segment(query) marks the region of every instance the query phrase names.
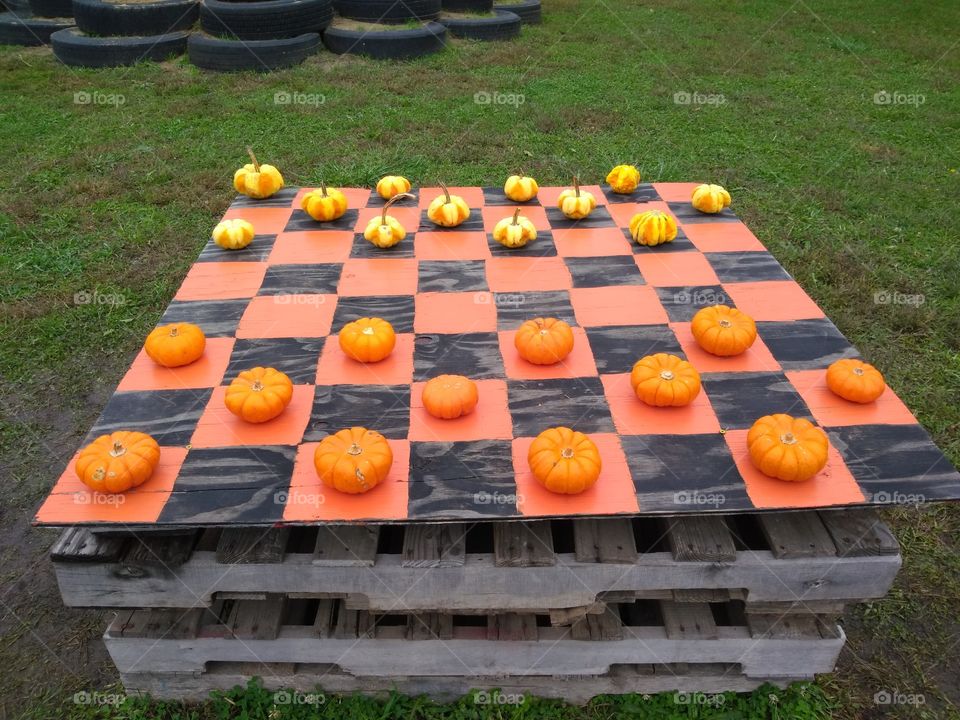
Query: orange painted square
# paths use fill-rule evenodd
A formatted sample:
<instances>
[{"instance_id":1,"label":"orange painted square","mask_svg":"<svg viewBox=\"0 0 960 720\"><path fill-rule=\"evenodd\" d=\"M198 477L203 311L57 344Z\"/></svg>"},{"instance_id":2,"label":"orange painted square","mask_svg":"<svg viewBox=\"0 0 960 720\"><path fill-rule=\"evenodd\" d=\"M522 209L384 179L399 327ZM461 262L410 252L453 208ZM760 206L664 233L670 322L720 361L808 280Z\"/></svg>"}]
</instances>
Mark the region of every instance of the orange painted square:
<instances>
[{"instance_id":1,"label":"orange painted square","mask_svg":"<svg viewBox=\"0 0 960 720\"><path fill-rule=\"evenodd\" d=\"M700 183L692 182L666 182L662 183L653 183L653 187L663 201L668 202L690 201L692 197L693 191Z\"/></svg>"},{"instance_id":2,"label":"orange painted square","mask_svg":"<svg viewBox=\"0 0 960 720\"><path fill-rule=\"evenodd\" d=\"M198 360L188 365L174 368L169 368L158 365L141 349L126 374L117 387L117 391L132 391L199 388L215 387L219 385L228 366L235 340L224 336L223 338L207 338L204 353Z\"/></svg>"},{"instance_id":3,"label":"orange painted square","mask_svg":"<svg viewBox=\"0 0 960 720\"><path fill-rule=\"evenodd\" d=\"M410 334L397 334L395 347L388 357L376 363L365 363L354 360L343 353L337 337L331 336L326 340L317 368L316 380L317 384L386 385L409 384L413 379L414 336Z\"/></svg>"},{"instance_id":4,"label":"orange painted square","mask_svg":"<svg viewBox=\"0 0 960 720\"><path fill-rule=\"evenodd\" d=\"M481 209L485 232L492 232L496 224L505 218L510 219L517 208L521 208L521 215L529 219L534 225L538 232L550 230L550 225L544 208L536 205L509 205L505 206L488 206Z\"/></svg>"},{"instance_id":5,"label":"orange painted square","mask_svg":"<svg viewBox=\"0 0 960 720\"><path fill-rule=\"evenodd\" d=\"M538 193L537 197L543 207L557 207L559 196L565 189L572 188L572 180L570 185L559 187L561 186L540 187ZM599 185L580 185L581 191L586 191L592 193L596 201L598 206L606 206L606 197L602 189Z\"/></svg>"},{"instance_id":6,"label":"orange painted square","mask_svg":"<svg viewBox=\"0 0 960 720\"><path fill-rule=\"evenodd\" d=\"M622 255L632 255L632 249L629 242L619 228L576 228L572 229L556 229L552 231L555 245L560 256L567 257L592 257Z\"/></svg>"},{"instance_id":7,"label":"orange painted square","mask_svg":"<svg viewBox=\"0 0 960 720\"><path fill-rule=\"evenodd\" d=\"M628 228L631 220L636 214L654 210L663 212L676 218L670 210L667 202L655 201L650 201L643 203L612 203L607 206L609 212L619 226L623 228Z\"/></svg>"},{"instance_id":8,"label":"orange painted square","mask_svg":"<svg viewBox=\"0 0 960 720\"><path fill-rule=\"evenodd\" d=\"M396 204L387 209L387 214L399 221L408 234L404 242L408 241L411 233L416 232L420 222L420 209L413 206ZM358 221L355 227L356 233L363 233L371 219L377 218L379 224L383 207L360 207Z\"/></svg>"},{"instance_id":9,"label":"orange painted square","mask_svg":"<svg viewBox=\"0 0 960 720\"><path fill-rule=\"evenodd\" d=\"M747 227L742 222L715 222L689 223L683 225L684 232L694 245L702 252L762 251L766 249Z\"/></svg>"},{"instance_id":10,"label":"orange painted square","mask_svg":"<svg viewBox=\"0 0 960 720\"><path fill-rule=\"evenodd\" d=\"M720 426L706 393L702 389L692 403L683 407L653 407L640 400L634 392L630 382L630 373L601 375L604 392L618 433L622 435L689 434L703 434L719 432Z\"/></svg>"},{"instance_id":11,"label":"orange painted square","mask_svg":"<svg viewBox=\"0 0 960 720\"><path fill-rule=\"evenodd\" d=\"M758 508L788 508L819 507L863 503L865 498L860 488L844 462L838 450L831 445L826 466L817 476L806 482L790 482L768 477L755 468L749 456L746 440L749 430L727 430L724 437L732 453L738 469L745 482L747 493L752 503Z\"/></svg>"},{"instance_id":12,"label":"orange painted square","mask_svg":"<svg viewBox=\"0 0 960 720\"><path fill-rule=\"evenodd\" d=\"M348 209L355 209L365 207L371 195L371 190L364 188L335 188L341 191L347 199L347 205ZM310 188L304 187L298 191L292 203L292 207L296 209L302 209L302 198L308 193L318 188ZM333 186L328 186L328 190L332 187Z\"/></svg>"},{"instance_id":13,"label":"orange painted square","mask_svg":"<svg viewBox=\"0 0 960 720\"><path fill-rule=\"evenodd\" d=\"M175 296L175 300L208 300L246 298L253 297L259 289L265 275L267 264L256 262L202 262L192 266Z\"/></svg>"},{"instance_id":14,"label":"orange painted square","mask_svg":"<svg viewBox=\"0 0 960 720\"><path fill-rule=\"evenodd\" d=\"M464 199L471 210L471 217L483 207L485 202L482 188L478 187L469 187L459 186L448 188L451 195L457 195ZM419 208L423 209L427 209L432 201L437 197L443 194L442 188L438 187L423 187L419 189L418 202Z\"/></svg>"},{"instance_id":15,"label":"orange painted square","mask_svg":"<svg viewBox=\"0 0 960 720\"><path fill-rule=\"evenodd\" d=\"M669 287L715 285L720 283L712 267L702 254L694 252L680 252L658 253L653 252L635 255L635 261L647 283L655 287Z\"/></svg>"},{"instance_id":16,"label":"orange painted square","mask_svg":"<svg viewBox=\"0 0 960 720\"><path fill-rule=\"evenodd\" d=\"M551 365L537 365L524 360L519 354L514 344L516 330L502 331L498 333L500 349L507 377L513 379L532 380L558 378L596 377L598 373L589 342L585 332L582 327L573 327L574 347L570 354L561 362Z\"/></svg>"},{"instance_id":17,"label":"orange painted square","mask_svg":"<svg viewBox=\"0 0 960 720\"><path fill-rule=\"evenodd\" d=\"M417 258L423 260L470 260L485 259L491 257L489 246L485 232L477 231L421 231L416 233L414 240L414 253Z\"/></svg>"},{"instance_id":18,"label":"orange painted square","mask_svg":"<svg viewBox=\"0 0 960 720\"><path fill-rule=\"evenodd\" d=\"M786 376L796 389L819 424L823 426L834 427L853 425L892 424L913 424L917 421L910 411L888 386L875 402L861 404L845 400L828 389L826 382L826 370L816 370L786 371Z\"/></svg>"},{"instance_id":19,"label":"orange painted square","mask_svg":"<svg viewBox=\"0 0 960 720\"><path fill-rule=\"evenodd\" d=\"M601 473L597 481L592 487L577 495L566 495L553 493L545 489L533 476L527 460L527 454L534 439L527 437L513 439L512 450L518 500L517 507L524 516L598 515L635 513L639 511L635 487L618 436L611 433L593 433L588 436L597 446L600 453L602 466Z\"/></svg>"},{"instance_id":20,"label":"orange painted square","mask_svg":"<svg viewBox=\"0 0 960 720\"><path fill-rule=\"evenodd\" d=\"M570 292L570 298L577 321L581 326L588 327L627 325L667 324L668 317L653 287L643 286L617 286L593 288L573 288Z\"/></svg>"},{"instance_id":21,"label":"orange painted square","mask_svg":"<svg viewBox=\"0 0 960 720\"><path fill-rule=\"evenodd\" d=\"M256 233L261 235L282 233L292 215L293 207L238 207L228 209L222 219L231 219L240 218L246 220L252 224ZM296 207L300 208L298 203Z\"/></svg>"},{"instance_id":22,"label":"orange painted square","mask_svg":"<svg viewBox=\"0 0 960 720\"><path fill-rule=\"evenodd\" d=\"M526 291L543 291L566 290L572 287L572 279L563 259L555 255L546 257L499 257L491 258L486 261L486 269L489 289L494 292L522 293Z\"/></svg>"},{"instance_id":23,"label":"orange painted square","mask_svg":"<svg viewBox=\"0 0 960 720\"><path fill-rule=\"evenodd\" d=\"M744 283L732 283L724 285L724 290L729 293L737 308L751 316L755 321L779 321L820 318L825 317L823 312L794 280Z\"/></svg>"},{"instance_id":24,"label":"orange painted square","mask_svg":"<svg viewBox=\"0 0 960 720\"><path fill-rule=\"evenodd\" d=\"M475 380L478 389L479 401L473 412L455 419L447 420L435 418L424 409L422 401L422 393L425 382L414 382L411 389L411 410L408 437L410 441L437 442L466 441L492 439L509 440L513 438L512 421L508 406L508 394L506 382L498 379Z\"/></svg>"},{"instance_id":25,"label":"orange painted square","mask_svg":"<svg viewBox=\"0 0 960 720\"><path fill-rule=\"evenodd\" d=\"M345 261L338 289L340 296L409 295L415 295L418 284L418 262L414 259L408 258L375 259L353 258Z\"/></svg>"},{"instance_id":26,"label":"orange painted square","mask_svg":"<svg viewBox=\"0 0 960 720\"><path fill-rule=\"evenodd\" d=\"M57 524L110 523L126 524L155 522L171 493L187 452L185 448L163 446L161 450L159 463L153 475L142 485L121 494L95 493L81 482L74 469L79 450L73 457L36 515L35 522Z\"/></svg>"},{"instance_id":27,"label":"orange painted square","mask_svg":"<svg viewBox=\"0 0 960 720\"><path fill-rule=\"evenodd\" d=\"M700 373L731 372L779 371L780 365L759 336L748 350L738 356L722 357L708 353L698 345L691 332L691 323L671 323L670 327L676 336L687 359Z\"/></svg>"},{"instance_id":28,"label":"orange painted square","mask_svg":"<svg viewBox=\"0 0 960 720\"><path fill-rule=\"evenodd\" d=\"M415 297L414 329L416 333L458 334L476 332L494 332L497 327L497 311L490 292L450 292L418 293Z\"/></svg>"},{"instance_id":29,"label":"orange painted square","mask_svg":"<svg viewBox=\"0 0 960 720\"><path fill-rule=\"evenodd\" d=\"M350 256L354 240L354 232L326 230L282 233L278 235L268 259L268 264L314 264L344 262Z\"/></svg>"},{"instance_id":30,"label":"orange painted square","mask_svg":"<svg viewBox=\"0 0 960 720\"><path fill-rule=\"evenodd\" d=\"M317 442L303 444L298 448L283 518L286 522L384 520L399 520L407 517L407 503L410 447L408 440L387 440L393 453L393 462L386 478L382 482L366 493L356 494L343 493L324 485L317 476L313 460Z\"/></svg>"},{"instance_id":31,"label":"orange painted square","mask_svg":"<svg viewBox=\"0 0 960 720\"><path fill-rule=\"evenodd\" d=\"M236 337L241 338L318 337L323 337L329 334L338 297L331 295L271 295L255 297L251 300L239 322Z\"/></svg>"},{"instance_id":32,"label":"orange painted square","mask_svg":"<svg viewBox=\"0 0 960 720\"><path fill-rule=\"evenodd\" d=\"M296 445L301 441L311 413L314 394L314 385L294 385L291 402L278 417L263 423L248 423L228 410L225 404L226 386L215 388L191 438L191 445L197 448L270 445Z\"/></svg>"}]
</instances>

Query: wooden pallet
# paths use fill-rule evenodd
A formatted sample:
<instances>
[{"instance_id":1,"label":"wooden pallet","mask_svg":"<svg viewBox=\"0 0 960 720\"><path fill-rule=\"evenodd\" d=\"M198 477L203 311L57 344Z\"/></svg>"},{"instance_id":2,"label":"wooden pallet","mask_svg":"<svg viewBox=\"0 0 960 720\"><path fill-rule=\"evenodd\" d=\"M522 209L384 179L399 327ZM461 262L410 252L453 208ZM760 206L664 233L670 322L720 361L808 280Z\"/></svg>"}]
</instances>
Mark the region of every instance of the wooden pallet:
<instances>
[{"instance_id":1,"label":"wooden pallet","mask_svg":"<svg viewBox=\"0 0 960 720\"><path fill-rule=\"evenodd\" d=\"M208 607L223 599L265 599L267 590L294 599L343 599L347 608L377 613L442 611L446 613L553 612L555 622L568 609L574 618L603 611L604 603L636 599L688 601L744 600L750 612L783 614L786 602L800 612L840 613L845 604L883 596L891 586L901 563L897 541L872 510L846 510L726 516L513 522L396 526L351 526L199 530L134 536L96 535L80 527L66 530L51 552L64 602L75 607L177 608Z\"/></svg>"}]
</instances>

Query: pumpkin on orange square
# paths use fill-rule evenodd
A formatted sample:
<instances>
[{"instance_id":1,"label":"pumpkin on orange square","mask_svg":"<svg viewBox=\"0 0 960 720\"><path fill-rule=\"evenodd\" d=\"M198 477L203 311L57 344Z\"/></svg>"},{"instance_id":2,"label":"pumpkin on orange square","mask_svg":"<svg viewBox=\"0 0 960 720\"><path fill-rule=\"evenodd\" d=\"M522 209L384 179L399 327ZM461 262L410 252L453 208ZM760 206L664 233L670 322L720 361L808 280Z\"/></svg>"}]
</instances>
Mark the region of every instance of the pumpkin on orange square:
<instances>
[{"instance_id":1,"label":"pumpkin on orange square","mask_svg":"<svg viewBox=\"0 0 960 720\"><path fill-rule=\"evenodd\" d=\"M564 186L541 186L538 191L537 198L543 207L557 207L560 194L565 190L573 188L572 179L571 177L571 184ZM599 185L586 185L580 184L581 192L585 191L591 193L594 197L598 206L606 206L606 196Z\"/></svg>"},{"instance_id":2,"label":"pumpkin on orange square","mask_svg":"<svg viewBox=\"0 0 960 720\"><path fill-rule=\"evenodd\" d=\"M638 398L631 385L629 373L601 375L601 380L614 423L620 435L670 435L715 433L720 431L720 424L703 389L689 405L681 407L652 407Z\"/></svg>"},{"instance_id":3,"label":"pumpkin on orange square","mask_svg":"<svg viewBox=\"0 0 960 720\"><path fill-rule=\"evenodd\" d=\"M660 201L650 201L643 203L612 203L607 206L608 210L615 221L621 228L628 228L631 220L635 215L650 211L659 211L667 214L673 217L666 202Z\"/></svg>"},{"instance_id":4,"label":"pumpkin on orange square","mask_svg":"<svg viewBox=\"0 0 960 720\"><path fill-rule=\"evenodd\" d=\"M518 511L526 516L600 515L634 513L639 511L635 486L618 435L611 433L592 433L587 435L597 446L601 460L601 472L595 484L581 493L573 495L556 494L545 489L533 475L529 466L527 455L534 438L530 437L515 438L512 443L512 454L515 473ZM550 426L544 425L544 431Z\"/></svg>"},{"instance_id":5,"label":"pumpkin on orange square","mask_svg":"<svg viewBox=\"0 0 960 720\"><path fill-rule=\"evenodd\" d=\"M869 403L856 403L841 398L829 389L826 382L826 370L814 370L786 371L785 375L801 396L816 420L821 426L836 427L853 425L916 424L917 420L910 411L890 388L886 387L880 397Z\"/></svg>"},{"instance_id":6,"label":"pumpkin on orange square","mask_svg":"<svg viewBox=\"0 0 960 720\"><path fill-rule=\"evenodd\" d=\"M837 449L831 443L826 466L813 479L800 482L783 481L766 476L757 469L750 458L747 443L748 429L726 431L724 436L739 471L744 480L748 496L756 508L797 508L857 504L866 501L863 493Z\"/></svg>"},{"instance_id":7,"label":"pumpkin on orange square","mask_svg":"<svg viewBox=\"0 0 960 720\"><path fill-rule=\"evenodd\" d=\"M475 214L483 207L485 202L482 188L474 186L469 187L459 186L448 186L449 194L461 197L466 203L471 211L471 215ZM418 194L418 202L419 208L425 210L435 198L444 195L443 189L439 187L420 187Z\"/></svg>"},{"instance_id":8,"label":"pumpkin on orange square","mask_svg":"<svg viewBox=\"0 0 960 720\"><path fill-rule=\"evenodd\" d=\"M252 224L256 233L260 235L281 233L289 221L294 208L288 207L245 207L231 207L225 213L222 219L244 219Z\"/></svg>"},{"instance_id":9,"label":"pumpkin on orange square","mask_svg":"<svg viewBox=\"0 0 960 720\"><path fill-rule=\"evenodd\" d=\"M198 421L190 442L192 447L203 448L241 446L276 445L296 445L301 441L309 419L313 403L314 385L294 385L292 399L280 415L264 423L251 423L243 420L228 410L225 404L227 385L215 387L211 397Z\"/></svg>"},{"instance_id":10,"label":"pumpkin on orange square","mask_svg":"<svg viewBox=\"0 0 960 720\"><path fill-rule=\"evenodd\" d=\"M330 336L326 341L317 366L316 380L318 384L365 385L398 385L411 383L413 375L414 335L401 333L396 335L396 344L391 354L379 362L367 363L356 361L344 354L337 337Z\"/></svg>"},{"instance_id":11,"label":"pumpkin on orange square","mask_svg":"<svg viewBox=\"0 0 960 720\"><path fill-rule=\"evenodd\" d=\"M590 288L573 288L570 292L570 298L578 324L585 327L666 324L669 319L653 287L645 285Z\"/></svg>"},{"instance_id":12,"label":"pumpkin on orange square","mask_svg":"<svg viewBox=\"0 0 960 720\"><path fill-rule=\"evenodd\" d=\"M514 343L517 330L500 331L498 334L500 351L503 358L506 375L510 379L532 380L560 378L597 377L598 371L586 333L581 327L572 327L574 342L573 348L569 355L560 362L550 365L538 365L529 362L521 357Z\"/></svg>"},{"instance_id":13,"label":"pumpkin on orange square","mask_svg":"<svg viewBox=\"0 0 960 720\"><path fill-rule=\"evenodd\" d=\"M572 278L562 258L558 256L543 256L539 257L494 257L486 260L486 269L489 288L492 292L519 293L526 291L541 291L566 290L572 287Z\"/></svg>"},{"instance_id":14,"label":"pumpkin on orange square","mask_svg":"<svg viewBox=\"0 0 960 720\"><path fill-rule=\"evenodd\" d=\"M329 333L337 303L337 296L318 294L298 294L294 295L266 295L253 298L248 305L239 323L236 333L236 338L324 337Z\"/></svg>"},{"instance_id":15,"label":"pumpkin on orange square","mask_svg":"<svg viewBox=\"0 0 960 720\"><path fill-rule=\"evenodd\" d=\"M725 284L724 288L729 294L737 308L751 316L755 321L780 321L822 318L826 316L819 307L794 280L783 280L781 281L769 281Z\"/></svg>"},{"instance_id":16,"label":"pumpkin on orange square","mask_svg":"<svg viewBox=\"0 0 960 720\"><path fill-rule=\"evenodd\" d=\"M662 182L660 183L653 183L653 187L663 202L691 201L693 190L701 183L691 182Z\"/></svg>"},{"instance_id":17,"label":"pumpkin on orange square","mask_svg":"<svg viewBox=\"0 0 960 720\"><path fill-rule=\"evenodd\" d=\"M620 228L608 228L587 228L553 229L554 243L560 256L565 257L592 257L622 255L632 255L633 251L623 232Z\"/></svg>"},{"instance_id":18,"label":"pumpkin on orange square","mask_svg":"<svg viewBox=\"0 0 960 720\"><path fill-rule=\"evenodd\" d=\"M414 240L414 253L417 258L423 260L479 260L491 257L489 246L486 233L481 231L417 231Z\"/></svg>"},{"instance_id":19,"label":"pumpkin on orange square","mask_svg":"<svg viewBox=\"0 0 960 720\"><path fill-rule=\"evenodd\" d=\"M270 265L287 264L320 264L345 261L350 256L354 241L354 233L347 231L323 230L325 231L305 231L281 233L277 237L267 261Z\"/></svg>"},{"instance_id":20,"label":"pumpkin on orange square","mask_svg":"<svg viewBox=\"0 0 960 720\"><path fill-rule=\"evenodd\" d=\"M267 269L267 263L255 262L206 262L193 264L173 299L184 301L247 298L255 296L260 287Z\"/></svg>"},{"instance_id":21,"label":"pumpkin on orange square","mask_svg":"<svg viewBox=\"0 0 960 720\"><path fill-rule=\"evenodd\" d=\"M508 394L506 381L498 379L475 379L478 393L478 402L472 413L450 420L433 417L427 412L421 400L425 382L412 383L410 420L408 439L412 441L435 442L512 439L512 420L508 406Z\"/></svg>"},{"instance_id":22,"label":"pumpkin on orange square","mask_svg":"<svg viewBox=\"0 0 960 720\"><path fill-rule=\"evenodd\" d=\"M747 227L742 222L703 222L699 223L688 223L683 225L684 232L698 250L705 252L760 251L766 249Z\"/></svg>"},{"instance_id":23,"label":"pumpkin on orange square","mask_svg":"<svg viewBox=\"0 0 960 720\"><path fill-rule=\"evenodd\" d=\"M635 255L635 261L647 283L655 287L702 286L721 284L707 258L699 252L677 252L663 253L651 252Z\"/></svg>"},{"instance_id":24,"label":"pumpkin on orange square","mask_svg":"<svg viewBox=\"0 0 960 720\"><path fill-rule=\"evenodd\" d=\"M228 366L235 341L232 337L206 338L204 353L199 359L188 365L170 368L158 365L141 349L118 386L116 391L138 391L151 390L207 388L219 385Z\"/></svg>"},{"instance_id":25,"label":"pumpkin on orange square","mask_svg":"<svg viewBox=\"0 0 960 720\"><path fill-rule=\"evenodd\" d=\"M395 218L407 232L407 237L403 242L409 242L412 233L416 232L420 222L420 210L416 207L398 204L393 204L387 211L388 216ZM383 207L360 207L358 221L354 229L358 233L363 233L370 221L375 218L380 222L383 211Z\"/></svg>"},{"instance_id":26,"label":"pumpkin on orange square","mask_svg":"<svg viewBox=\"0 0 960 720\"><path fill-rule=\"evenodd\" d=\"M411 258L386 258L382 259L350 258L344 264L338 290L340 296L412 295L416 293L418 282L418 265L416 260Z\"/></svg>"},{"instance_id":27,"label":"pumpkin on orange square","mask_svg":"<svg viewBox=\"0 0 960 720\"><path fill-rule=\"evenodd\" d=\"M478 332L494 332L497 327L497 314L496 305L492 293L481 291L475 292L441 292L419 293L415 296L414 328L416 333L427 334L458 334Z\"/></svg>"},{"instance_id":28,"label":"pumpkin on orange square","mask_svg":"<svg viewBox=\"0 0 960 720\"><path fill-rule=\"evenodd\" d=\"M678 323L670 323L671 329L677 338L688 361L701 373L728 372L768 372L780 370L780 365L760 337L758 336L751 347L739 355L724 357L711 354L702 349L696 341L691 330L691 323Z\"/></svg>"},{"instance_id":29,"label":"pumpkin on orange square","mask_svg":"<svg viewBox=\"0 0 960 720\"><path fill-rule=\"evenodd\" d=\"M323 484L317 475L314 463L314 455L318 442L306 443L298 447L290 486L286 494L283 521L288 522L385 520L398 520L407 518L409 459L409 441L390 439L389 443L393 456L393 462L385 480L365 493L356 494L344 493Z\"/></svg>"},{"instance_id":30,"label":"pumpkin on orange square","mask_svg":"<svg viewBox=\"0 0 960 720\"><path fill-rule=\"evenodd\" d=\"M481 211L485 232L492 233L497 223L506 218L512 218L516 209L521 209L521 215L529 219L538 231L545 231L551 228L545 210L542 206L516 204L518 205L494 206L484 207Z\"/></svg>"},{"instance_id":31,"label":"pumpkin on orange square","mask_svg":"<svg viewBox=\"0 0 960 720\"><path fill-rule=\"evenodd\" d=\"M140 486L118 494L96 493L81 482L75 471L75 464L80 451L73 456L48 497L36 513L35 521L40 523L58 524L113 523L119 524L152 523L156 521L172 491L187 453L186 448L161 446L158 465L152 476Z\"/></svg>"}]
</instances>

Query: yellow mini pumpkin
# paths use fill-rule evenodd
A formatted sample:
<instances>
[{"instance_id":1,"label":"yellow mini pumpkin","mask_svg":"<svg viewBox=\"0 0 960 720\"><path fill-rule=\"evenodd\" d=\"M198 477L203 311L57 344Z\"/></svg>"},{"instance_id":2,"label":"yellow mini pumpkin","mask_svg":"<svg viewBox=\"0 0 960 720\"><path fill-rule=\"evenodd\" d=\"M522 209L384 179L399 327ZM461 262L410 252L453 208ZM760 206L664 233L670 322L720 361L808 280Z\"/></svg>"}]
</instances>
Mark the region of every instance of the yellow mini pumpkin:
<instances>
[{"instance_id":1,"label":"yellow mini pumpkin","mask_svg":"<svg viewBox=\"0 0 960 720\"><path fill-rule=\"evenodd\" d=\"M596 206L596 200L592 193L580 189L578 178L574 176L573 181L573 188L569 188L561 192L558 198L558 206L561 211L567 218L577 220L587 217L593 210Z\"/></svg>"},{"instance_id":2,"label":"yellow mini pumpkin","mask_svg":"<svg viewBox=\"0 0 960 720\"><path fill-rule=\"evenodd\" d=\"M301 207L315 220L319 222L331 222L343 216L347 209L348 205L345 195L337 189L328 188L322 180L320 189L312 190L304 195L301 202Z\"/></svg>"},{"instance_id":3,"label":"yellow mini pumpkin","mask_svg":"<svg viewBox=\"0 0 960 720\"><path fill-rule=\"evenodd\" d=\"M731 198L729 193L720 185L708 184L701 184L694 189L691 200L693 207L701 212L712 214L718 213L731 204Z\"/></svg>"},{"instance_id":4,"label":"yellow mini pumpkin","mask_svg":"<svg viewBox=\"0 0 960 720\"><path fill-rule=\"evenodd\" d=\"M268 198L284 187L284 180L278 169L272 165L259 163L252 150L248 146L247 151L252 162L245 165L234 173L234 187L236 191L255 199L263 199Z\"/></svg>"},{"instance_id":5,"label":"yellow mini pumpkin","mask_svg":"<svg viewBox=\"0 0 960 720\"><path fill-rule=\"evenodd\" d=\"M403 193L394 196L386 202L380 216L373 217L368 223L364 231L364 238L379 248L388 248L397 245L406 235L406 230L397 219L387 214L388 208L394 203L402 199L413 198L411 194Z\"/></svg>"},{"instance_id":6,"label":"yellow mini pumpkin","mask_svg":"<svg viewBox=\"0 0 960 720\"><path fill-rule=\"evenodd\" d=\"M377 184L376 189L377 193L385 200L389 200L398 195L408 193L411 188L411 184L409 180L402 176L393 176L389 175L380 179Z\"/></svg>"},{"instance_id":7,"label":"yellow mini pumpkin","mask_svg":"<svg viewBox=\"0 0 960 720\"><path fill-rule=\"evenodd\" d=\"M677 225L672 216L661 211L652 210L634 215L629 224L630 234L639 245L654 246L674 241L678 233Z\"/></svg>"},{"instance_id":8,"label":"yellow mini pumpkin","mask_svg":"<svg viewBox=\"0 0 960 720\"><path fill-rule=\"evenodd\" d=\"M504 188L505 196L513 202L528 202L537 196L539 189L536 179L522 175L511 175L505 183Z\"/></svg>"},{"instance_id":9,"label":"yellow mini pumpkin","mask_svg":"<svg viewBox=\"0 0 960 720\"><path fill-rule=\"evenodd\" d=\"M641 179L640 171L634 166L624 164L615 166L606 177L606 181L614 192L620 194L629 194L634 192L637 188Z\"/></svg>"},{"instance_id":10,"label":"yellow mini pumpkin","mask_svg":"<svg viewBox=\"0 0 960 720\"><path fill-rule=\"evenodd\" d=\"M253 225L244 219L237 218L224 220L217 224L213 231L212 236L215 243L226 250L238 250L247 247L253 240L255 233Z\"/></svg>"},{"instance_id":11,"label":"yellow mini pumpkin","mask_svg":"<svg viewBox=\"0 0 960 720\"><path fill-rule=\"evenodd\" d=\"M462 197L450 194L446 185L439 183L444 193L433 199L428 208L427 215L430 220L441 227L457 227L470 217L470 208Z\"/></svg>"},{"instance_id":12,"label":"yellow mini pumpkin","mask_svg":"<svg viewBox=\"0 0 960 720\"><path fill-rule=\"evenodd\" d=\"M520 215L521 209L517 208L512 217L503 218L495 226L493 232L493 238L502 245L508 248L516 248L525 246L530 241L536 239L537 233L535 226L528 218Z\"/></svg>"}]
</instances>

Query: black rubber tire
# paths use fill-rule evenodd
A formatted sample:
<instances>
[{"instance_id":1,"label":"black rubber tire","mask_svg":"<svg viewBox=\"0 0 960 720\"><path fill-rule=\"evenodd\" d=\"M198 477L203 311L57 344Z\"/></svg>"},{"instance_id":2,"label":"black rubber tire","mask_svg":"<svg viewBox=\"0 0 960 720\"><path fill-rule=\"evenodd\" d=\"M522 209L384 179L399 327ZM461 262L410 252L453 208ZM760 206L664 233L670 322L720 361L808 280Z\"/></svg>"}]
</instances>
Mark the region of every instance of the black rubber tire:
<instances>
[{"instance_id":1,"label":"black rubber tire","mask_svg":"<svg viewBox=\"0 0 960 720\"><path fill-rule=\"evenodd\" d=\"M30 9L29 0L3 0L0 4L0 13L7 12L11 12L30 15Z\"/></svg>"},{"instance_id":2,"label":"black rubber tire","mask_svg":"<svg viewBox=\"0 0 960 720\"><path fill-rule=\"evenodd\" d=\"M368 22L376 22L386 24L397 24L412 20L430 21L437 18L441 10L441 0L333 0L334 7L338 14L345 18Z\"/></svg>"},{"instance_id":3,"label":"black rubber tire","mask_svg":"<svg viewBox=\"0 0 960 720\"><path fill-rule=\"evenodd\" d=\"M155 2L126 4L106 2L102 0L74 0L74 15L77 25L83 32L101 36L142 36L159 35L189 29L196 22L199 12L199 3L195 0L159 0Z\"/></svg>"},{"instance_id":4,"label":"black rubber tire","mask_svg":"<svg viewBox=\"0 0 960 720\"><path fill-rule=\"evenodd\" d=\"M316 52L320 44L320 35L316 33L306 33L293 38L245 41L224 39L198 33L193 33L188 40L188 54L191 63L203 69L225 72L248 70L263 72L297 65Z\"/></svg>"},{"instance_id":5,"label":"black rubber tire","mask_svg":"<svg viewBox=\"0 0 960 720\"><path fill-rule=\"evenodd\" d=\"M297 37L306 33L319 32L328 26L334 17L330 0L263 0L255 2L227 2L223 0L204 0L200 9L200 23L202 30L210 35L248 40L260 40Z\"/></svg>"},{"instance_id":6,"label":"black rubber tire","mask_svg":"<svg viewBox=\"0 0 960 720\"><path fill-rule=\"evenodd\" d=\"M446 26L451 36L461 38L490 41L491 40L506 40L518 37L520 33L521 19L514 13L497 9L493 17L457 18L441 17L440 22Z\"/></svg>"},{"instance_id":7,"label":"black rubber tire","mask_svg":"<svg viewBox=\"0 0 960 720\"><path fill-rule=\"evenodd\" d=\"M49 44L51 33L73 26L72 20L66 19L39 18L17 13L0 13L0 45L38 46Z\"/></svg>"},{"instance_id":8,"label":"black rubber tire","mask_svg":"<svg viewBox=\"0 0 960 720\"><path fill-rule=\"evenodd\" d=\"M29 6L34 16L38 17L61 18L68 18L73 17L72 0L29 0Z\"/></svg>"},{"instance_id":9,"label":"black rubber tire","mask_svg":"<svg viewBox=\"0 0 960 720\"><path fill-rule=\"evenodd\" d=\"M324 43L328 49L337 54L351 54L364 55L379 59L409 59L423 56L444 49L446 37L446 28L438 22L429 22L418 28L391 30L363 31L332 27L326 30L323 37Z\"/></svg>"},{"instance_id":10,"label":"black rubber tire","mask_svg":"<svg viewBox=\"0 0 960 720\"><path fill-rule=\"evenodd\" d=\"M450 12L473 12L484 13L492 11L493 7L493 0L442 0L442 10Z\"/></svg>"},{"instance_id":11,"label":"black rubber tire","mask_svg":"<svg viewBox=\"0 0 960 720\"><path fill-rule=\"evenodd\" d=\"M525 24L540 24L542 19L541 4L540 0L526 0L522 2L510 2L502 4L495 4L495 9L508 11L516 14L521 18L521 22Z\"/></svg>"},{"instance_id":12,"label":"black rubber tire","mask_svg":"<svg viewBox=\"0 0 960 720\"><path fill-rule=\"evenodd\" d=\"M51 40L54 54L60 61L69 66L95 68L117 67L133 65L141 61L162 61L185 52L188 33L180 32L149 36L102 37L86 35L74 26L51 34Z\"/></svg>"}]
</instances>

